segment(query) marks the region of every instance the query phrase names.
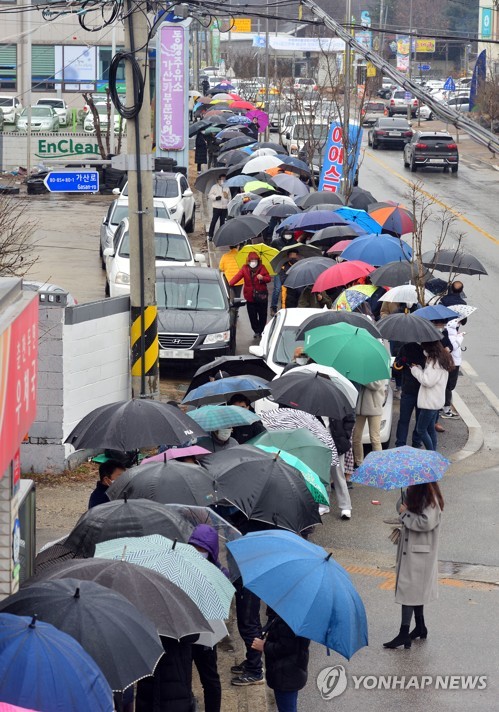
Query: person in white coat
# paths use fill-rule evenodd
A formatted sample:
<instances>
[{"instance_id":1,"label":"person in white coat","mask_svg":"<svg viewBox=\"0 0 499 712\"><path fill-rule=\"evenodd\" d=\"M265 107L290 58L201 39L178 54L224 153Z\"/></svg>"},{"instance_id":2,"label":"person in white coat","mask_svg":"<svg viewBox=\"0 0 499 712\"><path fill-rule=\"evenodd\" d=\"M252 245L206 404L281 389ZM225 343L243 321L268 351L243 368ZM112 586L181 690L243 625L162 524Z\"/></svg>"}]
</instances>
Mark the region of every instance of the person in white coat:
<instances>
[{"instance_id":1,"label":"person in white coat","mask_svg":"<svg viewBox=\"0 0 499 712\"><path fill-rule=\"evenodd\" d=\"M445 396L445 402L443 410L441 414L441 418L459 418L459 415L452 410L452 393L456 386L462 361L462 345L465 333L460 331L461 324L460 320L453 320L446 325L447 335L452 347L451 355L455 365L455 369L449 373Z\"/></svg>"},{"instance_id":2,"label":"person in white coat","mask_svg":"<svg viewBox=\"0 0 499 712\"><path fill-rule=\"evenodd\" d=\"M419 412L416 427L416 431L426 449L431 450L437 450L437 437L435 427L439 411L445 405L445 395L449 373L455 368L453 359L450 354L439 341L422 344L426 359L424 369L419 365L411 365L411 373L420 384L417 401Z\"/></svg>"},{"instance_id":3,"label":"person in white coat","mask_svg":"<svg viewBox=\"0 0 499 712\"><path fill-rule=\"evenodd\" d=\"M380 438L381 420L387 380L378 380L366 384L362 388L358 398L356 412L356 420L353 434L352 443L355 465L358 466L362 464L364 459L364 453L362 441L363 430L367 420L370 440L373 451L380 451L382 448Z\"/></svg>"},{"instance_id":4,"label":"person in white coat","mask_svg":"<svg viewBox=\"0 0 499 712\"><path fill-rule=\"evenodd\" d=\"M439 487L436 482L424 484L409 486L397 503L397 509L401 526L397 552L395 602L402 605L401 627L398 635L392 640L383 644L385 648L411 647L412 640L418 638L426 640L428 633L424 618L424 606L438 597L438 546L441 517L445 504ZM409 633L413 611L415 615L415 628Z\"/></svg>"},{"instance_id":5,"label":"person in white coat","mask_svg":"<svg viewBox=\"0 0 499 712\"><path fill-rule=\"evenodd\" d=\"M209 228L208 234L209 240L212 240L217 222L219 222L220 227L224 224L227 217L227 208L230 198L230 190L225 185L226 175L220 175L217 181L212 187L208 193L208 198L212 206L212 217Z\"/></svg>"}]
</instances>

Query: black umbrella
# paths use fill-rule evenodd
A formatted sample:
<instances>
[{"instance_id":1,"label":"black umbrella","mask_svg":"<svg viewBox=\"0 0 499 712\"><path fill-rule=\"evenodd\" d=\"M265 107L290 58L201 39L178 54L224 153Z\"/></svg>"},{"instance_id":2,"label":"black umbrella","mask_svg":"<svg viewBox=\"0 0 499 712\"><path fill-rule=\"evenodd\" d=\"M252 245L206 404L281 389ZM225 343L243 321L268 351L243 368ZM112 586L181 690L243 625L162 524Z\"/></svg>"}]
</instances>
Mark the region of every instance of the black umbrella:
<instances>
[{"instance_id":1,"label":"black umbrella","mask_svg":"<svg viewBox=\"0 0 499 712\"><path fill-rule=\"evenodd\" d=\"M241 174L242 170L244 166L252 157L248 156L246 158L241 160L236 163L229 162L227 173L228 178Z\"/></svg>"},{"instance_id":2,"label":"black umbrella","mask_svg":"<svg viewBox=\"0 0 499 712\"><path fill-rule=\"evenodd\" d=\"M133 399L129 401L122 401L99 407L85 416L69 435L65 442L72 444L76 448L104 448L118 450L124 452L163 444L171 446L184 445L196 438L206 434L201 428L178 408L158 401L139 399Z\"/></svg>"},{"instance_id":3,"label":"black umbrella","mask_svg":"<svg viewBox=\"0 0 499 712\"><path fill-rule=\"evenodd\" d=\"M302 260L291 266L286 275L285 286L288 288L297 289L309 286L314 284L318 276L327 269L335 264L333 260L327 257L317 256L319 257L312 257Z\"/></svg>"},{"instance_id":4,"label":"black umbrella","mask_svg":"<svg viewBox=\"0 0 499 712\"><path fill-rule=\"evenodd\" d=\"M281 251L271 261L271 265L276 273L289 259L289 254L294 252L299 254L303 258L317 257L323 259L319 249L309 245L300 243L295 243L297 244L288 245L281 249ZM331 259L328 266L332 265ZM293 265L292 269L296 265Z\"/></svg>"},{"instance_id":5,"label":"black umbrella","mask_svg":"<svg viewBox=\"0 0 499 712\"><path fill-rule=\"evenodd\" d=\"M215 114L217 115L212 115L208 117L205 117L201 120L209 123L209 125L224 127L227 125L227 117L221 114Z\"/></svg>"},{"instance_id":6,"label":"black umbrella","mask_svg":"<svg viewBox=\"0 0 499 712\"><path fill-rule=\"evenodd\" d=\"M42 621L48 623L76 639L97 664L114 691L120 691L142 678L152 674L159 659L164 651L153 623L141 613L123 596L93 582L70 578L39 583L35 583L0 602L0 610L17 615L36 616Z\"/></svg>"},{"instance_id":7,"label":"black umbrella","mask_svg":"<svg viewBox=\"0 0 499 712\"><path fill-rule=\"evenodd\" d=\"M262 358L247 354L246 355L228 356L224 356L214 359L211 363L201 366L196 372L193 377L186 393L190 392L194 389L206 383L211 379L224 373L230 376L247 375L251 375L259 377L267 381L271 380L275 377L275 373L266 363Z\"/></svg>"},{"instance_id":8,"label":"black umbrella","mask_svg":"<svg viewBox=\"0 0 499 712\"><path fill-rule=\"evenodd\" d=\"M165 463L161 462L153 462L133 468L113 482L107 492L109 498L114 501L125 498L129 502L135 500L148 500L162 504L181 504L203 506L213 503L213 482L199 465L170 460Z\"/></svg>"},{"instance_id":9,"label":"black umbrella","mask_svg":"<svg viewBox=\"0 0 499 712\"><path fill-rule=\"evenodd\" d=\"M224 141L222 145L221 152L225 152L225 151L237 149L246 146L254 144L254 139L247 137L242 136L238 138L227 140L229 141Z\"/></svg>"},{"instance_id":10,"label":"black umbrella","mask_svg":"<svg viewBox=\"0 0 499 712\"><path fill-rule=\"evenodd\" d=\"M379 332L383 338L403 343L420 342L429 342L441 340L443 337L442 333L428 320L413 314L397 313L386 317L378 322Z\"/></svg>"},{"instance_id":11,"label":"black umbrella","mask_svg":"<svg viewBox=\"0 0 499 712\"><path fill-rule=\"evenodd\" d=\"M304 209L315 205L324 204L333 204L339 206L344 205L344 200L339 194L326 191L317 191L301 198L296 201L298 205Z\"/></svg>"},{"instance_id":12,"label":"black umbrella","mask_svg":"<svg viewBox=\"0 0 499 712\"><path fill-rule=\"evenodd\" d=\"M336 204L330 203L322 203L303 208L304 212L311 212L329 210L333 211L339 208L340 206Z\"/></svg>"},{"instance_id":13,"label":"black umbrella","mask_svg":"<svg viewBox=\"0 0 499 712\"><path fill-rule=\"evenodd\" d=\"M153 501L133 499L125 501L121 500L113 501L93 507L82 515L74 528L62 543L66 549L72 551L80 558L93 557L96 544L109 540L127 537L138 537L155 534L175 538L175 530L166 515L163 506ZM121 477L126 481L129 477L128 473L124 473ZM133 472L140 468L132 468Z\"/></svg>"},{"instance_id":14,"label":"black umbrella","mask_svg":"<svg viewBox=\"0 0 499 712\"><path fill-rule=\"evenodd\" d=\"M276 151L277 154L287 154L287 152L285 148L279 144L274 142L258 142L254 145L256 149L261 148L270 148Z\"/></svg>"},{"instance_id":15,"label":"black umbrella","mask_svg":"<svg viewBox=\"0 0 499 712\"><path fill-rule=\"evenodd\" d=\"M270 383L271 393L275 402L296 408L316 416L325 416L337 420L341 420L347 415L353 412L352 405L343 391L326 375L319 373L292 372L275 379Z\"/></svg>"},{"instance_id":16,"label":"black umbrella","mask_svg":"<svg viewBox=\"0 0 499 712\"><path fill-rule=\"evenodd\" d=\"M388 263L378 268L369 275L371 282L375 285L380 286L393 287L413 282L416 278L418 274L418 268L416 264L406 261L397 261ZM427 269L423 269L423 279L426 280L431 276Z\"/></svg>"},{"instance_id":17,"label":"black umbrella","mask_svg":"<svg viewBox=\"0 0 499 712\"><path fill-rule=\"evenodd\" d=\"M367 210L368 206L374 203L378 202L374 196L368 191L364 189L358 187L354 187L350 196L348 203L349 206L358 209L363 210Z\"/></svg>"},{"instance_id":18,"label":"black umbrella","mask_svg":"<svg viewBox=\"0 0 499 712\"><path fill-rule=\"evenodd\" d=\"M301 212L299 208L290 204L284 203L281 204L273 205L270 209L265 211L265 215L269 217L284 218L290 215L295 214Z\"/></svg>"},{"instance_id":19,"label":"black umbrella","mask_svg":"<svg viewBox=\"0 0 499 712\"><path fill-rule=\"evenodd\" d=\"M215 453L205 458L205 469L214 482L216 500L220 502L224 500L240 509L246 517L299 533L305 529L321 521L318 512L318 508L309 491L301 474L276 455L270 455L250 446L243 445Z\"/></svg>"},{"instance_id":20,"label":"black umbrella","mask_svg":"<svg viewBox=\"0 0 499 712\"><path fill-rule=\"evenodd\" d=\"M209 121L205 120L201 120L195 122L190 125L189 130L189 137L193 137L199 132L207 128L212 125Z\"/></svg>"},{"instance_id":21,"label":"black umbrella","mask_svg":"<svg viewBox=\"0 0 499 712\"><path fill-rule=\"evenodd\" d=\"M456 249L443 249L436 251L431 251L427 252L422 255L422 261L425 266L430 267L443 272L453 272L457 274L477 275L487 275L488 273L484 266L475 256Z\"/></svg>"},{"instance_id":22,"label":"black umbrella","mask_svg":"<svg viewBox=\"0 0 499 712\"><path fill-rule=\"evenodd\" d=\"M376 338L381 338L381 334L377 328L369 318L359 313L340 311L323 311L316 315L312 315L305 320L301 326L296 336L296 340L304 340L306 332L317 327L344 322L353 326L366 329L370 334Z\"/></svg>"},{"instance_id":23,"label":"black umbrella","mask_svg":"<svg viewBox=\"0 0 499 712\"><path fill-rule=\"evenodd\" d=\"M226 168L212 168L205 171L198 176L195 181L194 186L198 191L202 192L207 193L222 175L226 175Z\"/></svg>"},{"instance_id":24,"label":"black umbrella","mask_svg":"<svg viewBox=\"0 0 499 712\"><path fill-rule=\"evenodd\" d=\"M330 247L340 241L347 239L354 239L360 235L353 227L339 225L324 228L316 232L309 244L311 244L315 246Z\"/></svg>"},{"instance_id":25,"label":"black umbrella","mask_svg":"<svg viewBox=\"0 0 499 712\"><path fill-rule=\"evenodd\" d=\"M94 558L90 559L79 559L59 564L35 579L28 580L27 585L45 581L69 578L94 582L119 593L154 623L160 635L176 639L204 632L212 633L211 627L190 597L181 589L162 575L151 569L136 565L127 561Z\"/></svg>"},{"instance_id":26,"label":"black umbrella","mask_svg":"<svg viewBox=\"0 0 499 712\"><path fill-rule=\"evenodd\" d=\"M241 130L233 129L227 129L224 131L224 135L220 137L217 141L221 142L230 140L231 139L245 137L245 135Z\"/></svg>"},{"instance_id":27,"label":"black umbrella","mask_svg":"<svg viewBox=\"0 0 499 712\"><path fill-rule=\"evenodd\" d=\"M245 215L228 220L222 227L218 229L213 238L213 244L217 247L237 245L256 237L268 226L268 221L262 218L251 215Z\"/></svg>"},{"instance_id":28,"label":"black umbrella","mask_svg":"<svg viewBox=\"0 0 499 712\"><path fill-rule=\"evenodd\" d=\"M238 163L242 163L241 169L246 162L250 160L250 156L241 150L235 149L236 150L229 151L219 154L217 160L224 165L229 166L237 165Z\"/></svg>"}]
</instances>

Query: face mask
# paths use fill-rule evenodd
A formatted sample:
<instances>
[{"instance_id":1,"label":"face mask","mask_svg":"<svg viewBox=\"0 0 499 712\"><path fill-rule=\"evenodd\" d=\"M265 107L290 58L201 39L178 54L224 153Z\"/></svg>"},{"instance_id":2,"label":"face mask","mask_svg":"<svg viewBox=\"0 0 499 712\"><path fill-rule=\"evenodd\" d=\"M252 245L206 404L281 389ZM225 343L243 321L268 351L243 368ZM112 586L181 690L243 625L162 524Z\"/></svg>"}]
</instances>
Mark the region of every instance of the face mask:
<instances>
[{"instance_id":1,"label":"face mask","mask_svg":"<svg viewBox=\"0 0 499 712\"><path fill-rule=\"evenodd\" d=\"M249 264L250 268L255 269L258 265L258 261L250 261Z\"/></svg>"},{"instance_id":2,"label":"face mask","mask_svg":"<svg viewBox=\"0 0 499 712\"><path fill-rule=\"evenodd\" d=\"M296 363L299 365L306 365L308 362L308 358L306 357L297 357L296 359Z\"/></svg>"},{"instance_id":3,"label":"face mask","mask_svg":"<svg viewBox=\"0 0 499 712\"><path fill-rule=\"evenodd\" d=\"M221 429L217 431L215 431L216 436L220 441L225 442L229 439L232 433L232 429L230 428L226 428L228 429Z\"/></svg>"},{"instance_id":4,"label":"face mask","mask_svg":"<svg viewBox=\"0 0 499 712\"><path fill-rule=\"evenodd\" d=\"M207 552L199 552L201 556L205 559L208 559L209 555L209 553Z\"/></svg>"},{"instance_id":5,"label":"face mask","mask_svg":"<svg viewBox=\"0 0 499 712\"><path fill-rule=\"evenodd\" d=\"M296 258L290 258L289 261L290 264L294 264L297 263L298 259Z\"/></svg>"},{"instance_id":6,"label":"face mask","mask_svg":"<svg viewBox=\"0 0 499 712\"><path fill-rule=\"evenodd\" d=\"M219 181L220 185L223 185L225 183L225 179L220 179Z\"/></svg>"}]
</instances>

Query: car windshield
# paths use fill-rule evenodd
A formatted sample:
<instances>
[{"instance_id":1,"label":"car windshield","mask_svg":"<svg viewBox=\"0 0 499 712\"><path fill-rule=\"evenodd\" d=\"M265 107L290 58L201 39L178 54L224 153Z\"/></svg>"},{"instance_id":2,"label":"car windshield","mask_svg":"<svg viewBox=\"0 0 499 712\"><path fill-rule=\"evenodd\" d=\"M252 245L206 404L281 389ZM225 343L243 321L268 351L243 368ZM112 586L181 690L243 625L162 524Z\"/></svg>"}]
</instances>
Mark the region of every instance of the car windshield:
<instances>
[{"instance_id":1,"label":"car windshield","mask_svg":"<svg viewBox=\"0 0 499 712\"><path fill-rule=\"evenodd\" d=\"M94 106L96 108L99 115L107 115L108 109L107 105L105 104L98 104Z\"/></svg>"},{"instance_id":2,"label":"car windshield","mask_svg":"<svg viewBox=\"0 0 499 712\"><path fill-rule=\"evenodd\" d=\"M64 106L62 101L53 99L40 99L37 103L38 106L48 106L54 108L63 108Z\"/></svg>"},{"instance_id":3,"label":"car windshield","mask_svg":"<svg viewBox=\"0 0 499 712\"><path fill-rule=\"evenodd\" d=\"M429 136L421 135L419 140L423 141L427 143L435 142L436 143L450 143L454 141L452 137L450 136Z\"/></svg>"},{"instance_id":4,"label":"car windshield","mask_svg":"<svg viewBox=\"0 0 499 712\"><path fill-rule=\"evenodd\" d=\"M12 107L13 105L13 99L12 99L8 97L3 97L5 98L0 98L0 106L5 107Z\"/></svg>"},{"instance_id":5,"label":"car windshield","mask_svg":"<svg viewBox=\"0 0 499 712\"><path fill-rule=\"evenodd\" d=\"M328 131L328 126L325 124L316 124L310 125L302 124L298 124L297 126L295 135L297 139L301 139L310 140L313 136L313 139L319 139L326 140Z\"/></svg>"},{"instance_id":6,"label":"car windshield","mask_svg":"<svg viewBox=\"0 0 499 712\"><path fill-rule=\"evenodd\" d=\"M163 233L155 233L155 256L156 260L160 260L176 262L185 262L190 261L192 257L187 240L183 235ZM124 236L118 253L122 257L130 257L130 242L128 231Z\"/></svg>"},{"instance_id":7,"label":"car windshield","mask_svg":"<svg viewBox=\"0 0 499 712\"><path fill-rule=\"evenodd\" d=\"M153 191L154 197L161 198L173 198L178 197L179 191L177 182L175 178L167 178L154 176ZM128 183L122 193L124 196L128 196Z\"/></svg>"},{"instance_id":8,"label":"car windshield","mask_svg":"<svg viewBox=\"0 0 499 712\"><path fill-rule=\"evenodd\" d=\"M158 308L170 310L170 309L191 311L209 311L214 310L221 311L226 309L227 307L220 285L217 281L212 281L194 280L191 275L188 281L159 280L156 284L156 296Z\"/></svg>"},{"instance_id":9,"label":"car windshield","mask_svg":"<svg viewBox=\"0 0 499 712\"><path fill-rule=\"evenodd\" d=\"M383 103L369 102L368 102L365 107L366 111L372 111L376 112L378 111L382 112L385 110L385 106Z\"/></svg>"},{"instance_id":10,"label":"car windshield","mask_svg":"<svg viewBox=\"0 0 499 712\"><path fill-rule=\"evenodd\" d=\"M296 341L296 335L299 327L284 327L279 335L276 346L274 358L275 363L284 366L293 360L295 350L297 346L303 346L304 342L303 340Z\"/></svg>"},{"instance_id":11,"label":"car windshield","mask_svg":"<svg viewBox=\"0 0 499 712\"><path fill-rule=\"evenodd\" d=\"M394 92L394 98L400 99L404 99L405 97L405 92L403 91L396 91L398 92Z\"/></svg>"},{"instance_id":12,"label":"car windshield","mask_svg":"<svg viewBox=\"0 0 499 712\"><path fill-rule=\"evenodd\" d=\"M39 117L50 118L52 115L50 107L40 107L34 106L36 107L31 107L31 113L32 117ZM22 116L28 117L28 110L27 108L22 111Z\"/></svg>"},{"instance_id":13,"label":"car windshield","mask_svg":"<svg viewBox=\"0 0 499 712\"><path fill-rule=\"evenodd\" d=\"M111 224L117 226L124 218L128 218L129 209L127 205L116 206L116 207L111 218ZM167 209L163 206L154 206L154 217L157 218L167 219L170 217Z\"/></svg>"},{"instance_id":14,"label":"car windshield","mask_svg":"<svg viewBox=\"0 0 499 712\"><path fill-rule=\"evenodd\" d=\"M391 119L387 120L379 120L379 126L387 128L408 128L409 126L407 120L403 119Z\"/></svg>"}]
</instances>

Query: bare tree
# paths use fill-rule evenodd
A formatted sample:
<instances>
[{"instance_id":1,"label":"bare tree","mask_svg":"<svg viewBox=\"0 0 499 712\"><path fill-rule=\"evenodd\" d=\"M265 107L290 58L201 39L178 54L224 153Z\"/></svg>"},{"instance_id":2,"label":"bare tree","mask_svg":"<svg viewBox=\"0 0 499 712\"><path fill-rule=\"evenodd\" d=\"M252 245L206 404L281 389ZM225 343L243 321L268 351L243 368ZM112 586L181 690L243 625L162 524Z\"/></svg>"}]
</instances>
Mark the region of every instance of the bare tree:
<instances>
[{"instance_id":1,"label":"bare tree","mask_svg":"<svg viewBox=\"0 0 499 712\"><path fill-rule=\"evenodd\" d=\"M488 79L479 86L477 93L476 103L479 110L482 123L494 131L494 127L497 132L497 124L499 120L499 76L495 74L491 73Z\"/></svg>"},{"instance_id":2,"label":"bare tree","mask_svg":"<svg viewBox=\"0 0 499 712\"><path fill-rule=\"evenodd\" d=\"M106 106L107 124L103 127L100 119L100 115L97 109L92 95L87 93L83 93L83 98L88 105L94 119L94 127L101 158L106 159L111 153L111 132L115 132L115 125L111 126L111 102L109 88L106 86ZM120 115L119 120L119 128L117 137L118 141L117 153L119 154L121 150L123 131L124 126L122 117Z\"/></svg>"},{"instance_id":3,"label":"bare tree","mask_svg":"<svg viewBox=\"0 0 499 712\"><path fill-rule=\"evenodd\" d=\"M11 197L6 195L0 195L0 276L24 276L38 259L34 252L33 234L35 227L35 223L25 219L28 208L28 202L26 198Z\"/></svg>"}]
</instances>

